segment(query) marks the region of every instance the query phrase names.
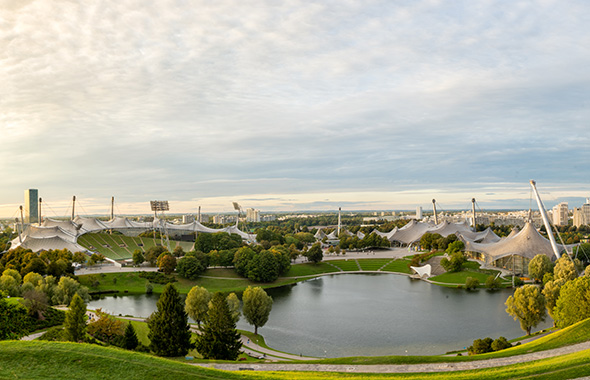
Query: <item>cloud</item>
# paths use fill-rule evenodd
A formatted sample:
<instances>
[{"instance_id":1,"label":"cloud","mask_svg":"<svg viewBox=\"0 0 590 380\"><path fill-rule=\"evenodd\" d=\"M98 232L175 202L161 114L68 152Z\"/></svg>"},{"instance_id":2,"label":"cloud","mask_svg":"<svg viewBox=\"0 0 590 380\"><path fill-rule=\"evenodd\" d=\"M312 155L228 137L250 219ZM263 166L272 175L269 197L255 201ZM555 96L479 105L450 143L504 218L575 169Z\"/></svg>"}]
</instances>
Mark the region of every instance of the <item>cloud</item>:
<instances>
[{"instance_id":1,"label":"cloud","mask_svg":"<svg viewBox=\"0 0 590 380\"><path fill-rule=\"evenodd\" d=\"M72 192L99 198L117 194L127 202L154 197L185 199L271 194L394 191L425 188L461 190L458 181L476 190L500 183L526 183L532 177L549 184L561 183L564 189L581 182L580 175L589 159L587 133L590 56L586 4L536 1L457 3L431 1L309 2L290 0L272 4L257 3L160 1L151 5L133 1L87 4L37 1L4 3L0 8L0 124L1 131L0 170L3 175L0 203L18 203L24 188L35 187L59 199Z\"/></svg>"}]
</instances>

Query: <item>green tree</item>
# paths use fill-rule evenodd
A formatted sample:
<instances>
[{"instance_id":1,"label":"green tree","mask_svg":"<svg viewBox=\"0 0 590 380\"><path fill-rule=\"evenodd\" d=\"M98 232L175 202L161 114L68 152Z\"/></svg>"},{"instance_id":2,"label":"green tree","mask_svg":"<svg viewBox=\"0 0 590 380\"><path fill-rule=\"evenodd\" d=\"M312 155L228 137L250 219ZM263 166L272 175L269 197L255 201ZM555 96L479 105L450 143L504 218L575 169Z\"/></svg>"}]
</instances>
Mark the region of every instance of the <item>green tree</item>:
<instances>
[{"instance_id":1,"label":"green tree","mask_svg":"<svg viewBox=\"0 0 590 380\"><path fill-rule=\"evenodd\" d=\"M572 280L577 278L577 272L575 266L570 257L564 254L556 261L554 269L554 279L562 279L566 281Z\"/></svg>"},{"instance_id":2,"label":"green tree","mask_svg":"<svg viewBox=\"0 0 590 380\"><path fill-rule=\"evenodd\" d=\"M248 265L250 261L257 253L249 247L242 247L235 252L233 262L235 271L242 276L247 277L248 271Z\"/></svg>"},{"instance_id":3,"label":"green tree","mask_svg":"<svg viewBox=\"0 0 590 380\"><path fill-rule=\"evenodd\" d=\"M488 338L474 340L473 345L469 347L468 346L468 351L469 355L484 354L482 353L492 352L492 345L493 341L491 338L487 337Z\"/></svg>"},{"instance_id":4,"label":"green tree","mask_svg":"<svg viewBox=\"0 0 590 380\"><path fill-rule=\"evenodd\" d=\"M236 360L242 345L240 341L240 335L236 329L236 324L233 319L225 296L220 292L216 292L211 299L208 315L199 335L196 340L196 350L206 359L229 360Z\"/></svg>"},{"instance_id":5,"label":"green tree","mask_svg":"<svg viewBox=\"0 0 590 380\"><path fill-rule=\"evenodd\" d=\"M543 279L545 274L551 272L553 268L553 263L552 265L550 258L543 254L538 254L529 262L528 269L529 275L534 278L536 282L541 282Z\"/></svg>"},{"instance_id":6,"label":"green tree","mask_svg":"<svg viewBox=\"0 0 590 380\"><path fill-rule=\"evenodd\" d=\"M169 254L165 254L159 261L158 259L158 265L159 269L165 273L167 275L171 274L174 270L175 269L177 264L176 259L175 257Z\"/></svg>"},{"instance_id":7,"label":"green tree","mask_svg":"<svg viewBox=\"0 0 590 380\"><path fill-rule=\"evenodd\" d=\"M314 243L311 248L307 251L306 256L308 260L316 264L322 261L323 257L323 253L321 247L319 243Z\"/></svg>"},{"instance_id":8,"label":"green tree","mask_svg":"<svg viewBox=\"0 0 590 380\"><path fill-rule=\"evenodd\" d=\"M206 261L206 257L201 252L200 256L201 258L194 256L185 256L178 260L176 271L177 270L178 275L184 278L195 280L207 269Z\"/></svg>"},{"instance_id":9,"label":"green tree","mask_svg":"<svg viewBox=\"0 0 590 380\"><path fill-rule=\"evenodd\" d=\"M153 246L155 247L150 247L146 252L144 256L145 259L152 267L155 266L159 256L165 252L167 252L165 247L160 246Z\"/></svg>"},{"instance_id":10,"label":"green tree","mask_svg":"<svg viewBox=\"0 0 590 380\"><path fill-rule=\"evenodd\" d=\"M136 265L141 265L145 260L144 256L141 250L137 249L135 250L134 250L132 258L133 260L133 264Z\"/></svg>"},{"instance_id":11,"label":"green tree","mask_svg":"<svg viewBox=\"0 0 590 380\"><path fill-rule=\"evenodd\" d=\"M79 264L84 264L88 258L88 256L82 252L75 252L73 255L73 259L72 261Z\"/></svg>"},{"instance_id":12,"label":"green tree","mask_svg":"<svg viewBox=\"0 0 590 380\"><path fill-rule=\"evenodd\" d=\"M69 309L66 313L64 324L64 338L69 341L76 342L84 341L87 326L86 323L86 305L83 299L77 294L74 295L69 305Z\"/></svg>"},{"instance_id":13,"label":"green tree","mask_svg":"<svg viewBox=\"0 0 590 380\"><path fill-rule=\"evenodd\" d=\"M166 286L157 303L157 311L153 312L148 320L150 348L156 355L170 357L186 355L192 346L190 339L191 338L190 327L188 323L188 318L179 294L173 284L169 283Z\"/></svg>"},{"instance_id":14,"label":"green tree","mask_svg":"<svg viewBox=\"0 0 590 380\"><path fill-rule=\"evenodd\" d=\"M501 287L501 280L492 275L490 275L486 280L485 284L486 288L493 290L493 289L497 289Z\"/></svg>"},{"instance_id":15,"label":"green tree","mask_svg":"<svg viewBox=\"0 0 590 380\"><path fill-rule=\"evenodd\" d=\"M561 278L560 279L548 281L545 285L542 291L543 295L545 296L547 312L554 322L553 321L554 327L556 324L556 317L554 313L555 307L561 291L562 286L567 282Z\"/></svg>"},{"instance_id":16,"label":"green tree","mask_svg":"<svg viewBox=\"0 0 590 380\"><path fill-rule=\"evenodd\" d=\"M211 299L211 295L208 290L203 287L195 286L189 292L186 298L185 303L185 310L190 318L197 322L198 326L201 327L201 322L206 319L209 306L209 303Z\"/></svg>"},{"instance_id":17,"label":"green tree","mask_svg":"<svg viewBox=\"0 0 590 380\"><path fill-rule=\"evenodd\" d=\"M174 249L172 253L173 253L174 257L178 257L176 258L182 257L186 254L185 253L182 247L183 246L177 245Z\"/></svg>"},{"instance_id":18,"label":"green tree","mask_svg":"<svg viewBox=\"0 0 590 380\"><path fill-rule=\"evenodd\" d=\"M446 249L446 252L450 254L454 254L452 253L463 251L465 247L463 241L458 240L452 241L454 242L449 243Z\"/></svg>"},{"instance_id":19,"label":"green tree","mask_svg":"<svg viewBox=\"0 0 590 380\"><path fill-rule=\"evenodd\" d=\"M491 347L492 351L499 351L508 348L512 347L512 344L506 340L508 339L502 336L492 342Z\"/></svg>"},{"instance_id":20,"label":"green tree","mask_svg":"<svg viewBox=\"0 0 590 380\"><path fill-rule=\"evenodd\" d=\"M590 277L584 276L565 283L561 288L560 294L554 309L555 321L558 328L563 328L590 317Z\"/></svg>"},{"instance_id":21,"label":"green tree","mask_svg":"<svg viewBox=\"0 0 590 380\"><path fill-rule=\"evenodd\" d=\"M273 301L271 297L267 295L263 289L259 287L255 287L253 288L249 286L243 293L243 314L249 324L253 325L255 328L255 334L256 336L258 327L262 327L268 320Z\"/></svg>"},{"instance_id":22,"label":"green tree","mask_svg":"<svg viewBox=\"0 0 590 380\"><path fill-rule=\"evenodd\" d=\"M477 288L480 284L479 280L477 278L473 277L467 277L466 279L465 288L469 290L473 290Z\"/></svg>"},{"instance_id":23,"label":"green tree","mask_svg":"<svg viewBox=\"0 0 590 380\"><path fill-rule=\"evenodd\" d=\"M258 282L271 282L277 279L279 275L279 264L277 258L269 251L265 250L260 253L255 255L249 262L248 267L247 277L252 280Z\"/></svg>"},{"instance_id":24,"label":"green tree","mask_svg":"<svg viewBox=\"0 0 590 380\"><path fill-rule=\"evenodd\" d=\"M515 290L514 295L509 297L506 302L507 310L506 308L507 313L520 322L521 328L525 331L527 335L530 335L532 328L536 326L542 321L544 321L546 313L545 304L545 298L539 289L539 288L533 285L525 285Z\"/></svg>"},{"instance_id":25,"label":"green tree","mask_svg":"<svg viewBox=\"0 0 590 380\"><path fill-rule=\"evenodd\" d=\"M440 265L448 272L456 272L461 271L463 265L466 261L466 259L462 252L458 251L454 251L451 255L450 259L446 258L441 259Z\"/></svg>"},{"instance_id":26,"label":"green tree","mask_svg":"<svg viewBox=\"0 0 590 380\"><path fill-rule=\"evenodd\" d=\"M129 350L133 350L139 345L139 341L135 330L131 321L129 321L125 329L124 336L124 348L128 349Z\"/></svg>"},{"instance_id":27,"label":"green tree","mask_svg":"<svg viewBox=\"0 0 590 380\"><path fill-rule=\"evenodd\" d=\"M53 304L69 304L75 294L77 294L82 297L84 301L88 301L90 297L89 296L87 287L82 286L75 280L71 278L67 277L61 277L56 287L53 288L53 295L51 300Z\"/></svg>"},{"instance_id":28,"label":"green tree","mask_svg":"<svg viewBox=\"0 0 590 380\"><path fill-rule=\"evenodd\" d=\"M233 321L236 323L238 322L241 314L240 309L240 301L235 293L231 292L227 297L227 301L231 316Z\"/></svg>"},{"instance_id":29,"label":"green tree","mask_svg":"<svg viewBox=\"0 0 590 380\"><path fill-rule=\"evenodd\" d=\"M26 308L19 304L10 303L4 298L0 291L0 340L19 339L28 333L27 312Z\"/></svg>"},{"instance_id":30,"label":"green tree","mask_svg":"<svg viewBox=\"0 0 590 380\"><path fill-rule=\"evenodd\" d=\"M89 334L95 338L109 344L113 344L118 339L124 335L124 322L115 318L107 313L103 312L101 309L97 309L96 314L98 318L89 324L87 329Z\"/></svg>"}]
</instances>

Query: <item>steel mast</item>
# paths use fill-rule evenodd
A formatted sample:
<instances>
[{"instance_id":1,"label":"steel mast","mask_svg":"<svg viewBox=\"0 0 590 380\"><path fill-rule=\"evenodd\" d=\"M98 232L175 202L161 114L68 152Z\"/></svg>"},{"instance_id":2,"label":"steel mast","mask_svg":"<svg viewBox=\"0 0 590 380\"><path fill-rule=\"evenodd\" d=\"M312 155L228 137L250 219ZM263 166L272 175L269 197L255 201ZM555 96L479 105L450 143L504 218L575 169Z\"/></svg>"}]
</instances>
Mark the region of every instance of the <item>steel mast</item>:
<instances>
[{"instance_id":1,"label":"steel mast","mask_svg":"<svg viewBox=\"0 0 590 380\"><path fill-rule=\"evenodd\" d=\"M554 253L558 259L562 256L561 255L556 243L553 233L552 228L550 223L545 209L539 194L536 187L536 183L534 180L530 180L530 183L535 194L539 210L543 219L544 224Z\"/></svg>"}]
</instances>

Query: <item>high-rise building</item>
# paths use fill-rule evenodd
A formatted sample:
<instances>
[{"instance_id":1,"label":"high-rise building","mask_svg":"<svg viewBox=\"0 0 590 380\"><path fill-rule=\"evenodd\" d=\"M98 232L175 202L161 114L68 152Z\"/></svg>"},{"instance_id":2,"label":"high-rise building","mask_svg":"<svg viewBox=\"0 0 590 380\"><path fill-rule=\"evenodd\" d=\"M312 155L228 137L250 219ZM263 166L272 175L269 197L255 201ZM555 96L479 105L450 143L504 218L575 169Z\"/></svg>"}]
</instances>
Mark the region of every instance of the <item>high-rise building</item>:
<instances>
[{"instance_id":1,"label":"high-rise building","mask_svg":"<svg viewBox=\"0 0 590 380\"><path fill-rule=\"evenodd\" d=\"M252 208L248 208L246 211L246 221L249 222L260 222L260 211Z\"/></svg>"},{"instance_id":2,"label":"high-rise building","mask_svg":"<svg viewBox=\"0 0 590 380\"><path fill-rule=\"evenodd\" d=\"M573 217L573 224L575 227L579 227L582 225L590 225L590 201L589 203L587 199L586 203L581 206L581 208L574 208Z\"/></svg>"},{"instance_id":3,"label":"high-rise building","mask_svg":"<svg viewBox=\"0 0 590 380\"><path fill-rule=\"evenodd\" d=\"M416 209L416 218L417 220L421 220L423 217L423 211L421 206L418 206Z\"/></svg>"},{"instance_id":4,"label":"high-rise building","mask_svg":"<svg viewBox=\"0 0 590 380\"><path fill-rule=\"evenodd\" d=\"M39 199L38 194L38 189L29 189L25 191L25 201L24 212L25 210L24 221L26 223L38 223L38 203Z\"/></svg>"},{"instance_id":5,"label":"high-rise building","mask_svg":"<svg viewBox=\"0 0 590 380\"><path fill-rule=\"evenodd\" d=\"M568 223L568 203L566 202L562 202L557 205L553 207L552 212L553 220L553 224L557 226L558 225L567 225Z\"/></svg>"}]
</instances>

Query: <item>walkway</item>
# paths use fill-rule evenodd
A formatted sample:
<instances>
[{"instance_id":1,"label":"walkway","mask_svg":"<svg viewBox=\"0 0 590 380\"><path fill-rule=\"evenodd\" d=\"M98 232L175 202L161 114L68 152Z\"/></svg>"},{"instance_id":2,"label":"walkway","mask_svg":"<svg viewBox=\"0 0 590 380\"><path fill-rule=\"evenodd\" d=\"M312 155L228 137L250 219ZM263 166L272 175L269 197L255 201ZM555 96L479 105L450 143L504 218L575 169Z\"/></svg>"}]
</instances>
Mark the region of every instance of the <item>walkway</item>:
<instances>
[{"instance_id":1,"label":"walkway","mask_svg":"<svg viewBox=\"0 0 590 380\"><path fill-rule=\"evenodd\" d=\"M199 366L224 370L233 371L248 369L259 371L308 371L331 372L370 373L411 373L434 372L445 372L482 369L505 366L515 364L554 357L585 350L590 350L590 341L573 345L550 350L509 357L475 361L444 363L408 364L392 365L364 365L346 364L340 365L336 364L270 363L264 364L238 363L240 364L203 363L193 364ZM587 353L590 358L590 351Z\"/></svg>"}]
</instances>

